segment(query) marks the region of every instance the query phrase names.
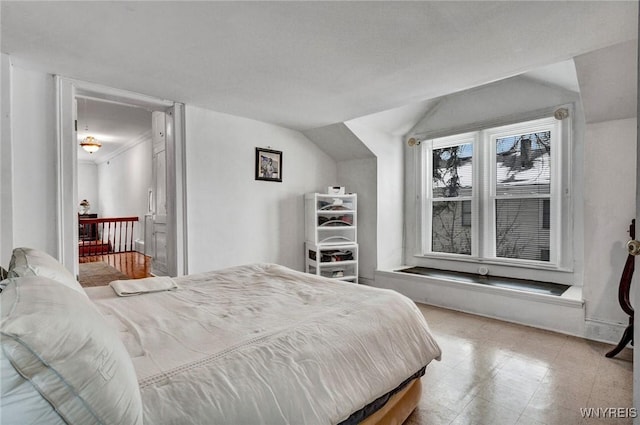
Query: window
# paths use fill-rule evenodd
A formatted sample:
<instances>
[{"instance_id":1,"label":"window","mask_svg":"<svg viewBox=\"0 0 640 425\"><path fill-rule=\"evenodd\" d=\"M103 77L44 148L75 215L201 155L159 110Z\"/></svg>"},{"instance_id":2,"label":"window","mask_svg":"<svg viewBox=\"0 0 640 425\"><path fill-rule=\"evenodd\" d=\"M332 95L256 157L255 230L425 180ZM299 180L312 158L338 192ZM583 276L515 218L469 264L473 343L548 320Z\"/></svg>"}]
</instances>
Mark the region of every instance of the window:
<instances>
[{"instance_id":1,"label":"window","mask_svg":"<svg viewBox=\"0 0 640 425\"><path fill-rule=\"evenodd\" d=\"M472 235L471 226L464 226L465 210L469 211L473 196L473 140L453 140L457 143L450 145L445 143L442 147L431 149L432 171L430 197L432 201L430 210L432 229L431 248L433 252L443 252L469 255L472 251L471 242Z\"/></svg>"},{"instance_id":2,"label":"window","mask_svg":"<svg viewBox=\"0 0 640 425\"><path fill-rule=\"evenodd\" d=\"M421 143L423 159L422 198L422 238L423 256L465 259L471 261L490 261L505 264L536 267L559 267L563 251L561 234L567 219L564 211L567 201L562 199L563 190L569 193L561 165L568 157L568 137L562 121L550 117L510 125L488 128L478 131L426 140Z\"/></svg>"}]
</instances>

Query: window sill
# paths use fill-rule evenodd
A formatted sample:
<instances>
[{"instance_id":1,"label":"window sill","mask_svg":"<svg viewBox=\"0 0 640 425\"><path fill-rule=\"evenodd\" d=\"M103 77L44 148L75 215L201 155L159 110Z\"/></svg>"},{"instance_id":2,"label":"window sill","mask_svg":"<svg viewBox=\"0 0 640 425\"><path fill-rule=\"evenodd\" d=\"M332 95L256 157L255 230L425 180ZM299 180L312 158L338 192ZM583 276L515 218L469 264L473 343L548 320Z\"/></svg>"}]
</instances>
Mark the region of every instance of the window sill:
<instances>
[{"instance_id":1,"label":"window sill","mask_svg":"<svg viewBox=\"0 0 640 425\"><path fill-rule=\"evenodd\" d=\"M568 267L564 267L553 264L547 264L540 262L525 261L514 259L490 259L461 255L451 254L453 255L441 254L415 254L413 258L421 259L462 262L479 265L491 265L526 269L543 270L566 273L572 273L573 269Z\"/></svg>"},{"instance_id":2,"label":"window sill","mask_svg":"<svg viewBox=\"0 0 640 425\"><path fill-rule=\"evenodd\" d=\"M479 275L484 274L508 278L532 280L536 281L563 284L572 286L581 284L575 281L574 270L567 267L561 267L538 264L522 264L522 262L514 262L494 261L476 258L460 258L460 256L446 256L414 255L411 262L405 267L416 266L438 269L444 271L468 273Z\"/></svg>"},{"instance_id":3,"label":"window sill","mask_svg":"<svg viewBox=\"0 0 640 425\"><path fill-rule=\"evenodd\" d=\"M390 270L377 270L378 275L405 281L422 282L440 286L490 294L551 304L582 309L584 304L582 296L582 287L578 286L571 286L561 295L553 295L538 293L516 288L499 287L478 283L462 281L453 277L435 277L419 275L396 271L410 266L405 266ZM448 272L442 272L443 275Z\"/></svg>"},{"instance_id":4,"label":"window sill","mask_svg":"<svg viewBox=\"0 0 640 425\"><path fill-rule=\"evenodd\" d=\"M428 277L435 279L451 280L459 282L479 284L500 288L512 289L541 294L560 296L569 289L571 285L543 282L537 280L509 278L488 275L484 276L478 274L453 271L445 271L437 269L422 267L410 267L406 268L400 268L393 271Z\"/></svg>"}]
</instances>

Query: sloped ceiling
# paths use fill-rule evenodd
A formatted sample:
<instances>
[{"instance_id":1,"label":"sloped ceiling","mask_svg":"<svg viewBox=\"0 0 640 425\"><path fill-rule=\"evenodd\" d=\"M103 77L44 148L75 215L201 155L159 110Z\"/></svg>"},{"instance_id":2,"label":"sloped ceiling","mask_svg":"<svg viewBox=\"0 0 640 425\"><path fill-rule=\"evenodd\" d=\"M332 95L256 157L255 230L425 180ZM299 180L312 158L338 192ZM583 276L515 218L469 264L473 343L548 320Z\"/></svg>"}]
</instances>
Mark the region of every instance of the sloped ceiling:
<instances>
[{"instance_id":1,"label":"sloped ceiling","mask_svg":"<svg viewBox=\"0 0 640 425\"><path fill-rule=\"evenodd\" d=\"M637 1L492 2L488 1L454 2L174 2L41 2L1 1L1 49L17 62L21 61L47 72L58 74L302 130L318 128L443 96L637 38Z\"/></svg>"},{"instance_id":2,"label":"sloped ceiling","mask_svg":"<svg viewBox=\"0 0 640 425\"><path fill-rule=\"evenodd\" d=\"M637 95L638 65L637 56L638 48L637 40L601 49L579 56L575 58L576 69L587 124L618 119L637 117Z\"/></svg>"},{"instance_id":3,"label":"sloped ceiling","mask_svg":"<svg viewBox=\"0 0 640 425\"><path fill-rule=\"evenodd\" d=\"M303 134L317 145L322 150L331 157L337 160L348 160L369 158L374 156L373 154L359 138L343 123L338 123L327 126L309 130L303 132Z\"/></svg>"},{"instance_id":4,"label":"sloped ceiling","mask_svg":"<svg viewBox=\"0 0 640 425\"><path fill-rule=\"evenodd\" d=\"M304 135L311 140L330 156L337 160L346 160L370 158L376 155L344 123L338 123L323 127L304 131ZM361 125L371 128L379 132L392 136L404 136L425 114L437 101L427 100L357 118L351 122L356 121Z\"/></svg>"},{"instance_id":5,"label":"sloped ceiling","mask_svg":"<svg viewBox=\"0 0 640 425\"><path fill-rule=\"evenodd\" d=\"M536 78L532 78L524 74L495 82L440 98L436 105L414 126L409 135L419 140L429 137L438 137L451 134L452 131L464 132L477 130L479 123L485 124L510 117L516 117L520 118L525 114L574 102L579 101L579 93L554 84Z\"/></svg>"}]
</instances>

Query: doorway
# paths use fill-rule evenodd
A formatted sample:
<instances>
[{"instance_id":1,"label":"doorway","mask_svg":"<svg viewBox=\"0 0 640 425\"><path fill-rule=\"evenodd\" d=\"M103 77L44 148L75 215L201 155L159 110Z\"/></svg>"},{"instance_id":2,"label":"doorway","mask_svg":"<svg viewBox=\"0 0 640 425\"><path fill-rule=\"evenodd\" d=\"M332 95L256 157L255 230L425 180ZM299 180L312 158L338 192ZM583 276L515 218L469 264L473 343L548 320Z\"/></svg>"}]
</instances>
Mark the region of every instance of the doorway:
<instances>
[{"instance_id":1,"label":"doorway","mask_svg":"<svg viewBox=\"0 0 640 425\"><path fill-rule=\"evenodd\" d=\"M144 109L154 114L160 114L166 118L161 131L164 137L165 153L163 184L166 188L166 214L162 217L164 229L163 240L166 241L163 254L164 269L157 267L156 274L165 274L175 276L186 274L186 253L184 201L184 119L184 108L181 104L126 91L56 76L56 89L58 136L58 225L60 261L77 276L79 272L78 225L78 147L77 136L81 128L77 128L78 106L76 100L89 99L97 101ZM146 214L141 220L141 228L145 227Z\"/></svg>"},{"instance_id":2,"label":"doorway","mask_svg":"<svg viewBox=\"0 0 640 425\"><path fill-rule=\"evenodd\" d=\"M79 258L79 283L84 286L95 286L122 278L143 278L151 275L151 257L146 256L144 241L144 221L151 210L145 196L152 186L152 114L159 113L143 108L101 99L79 96L75 98L77 115L78 195L79 238L78 242Z\"/></svg>"}]
</instances>

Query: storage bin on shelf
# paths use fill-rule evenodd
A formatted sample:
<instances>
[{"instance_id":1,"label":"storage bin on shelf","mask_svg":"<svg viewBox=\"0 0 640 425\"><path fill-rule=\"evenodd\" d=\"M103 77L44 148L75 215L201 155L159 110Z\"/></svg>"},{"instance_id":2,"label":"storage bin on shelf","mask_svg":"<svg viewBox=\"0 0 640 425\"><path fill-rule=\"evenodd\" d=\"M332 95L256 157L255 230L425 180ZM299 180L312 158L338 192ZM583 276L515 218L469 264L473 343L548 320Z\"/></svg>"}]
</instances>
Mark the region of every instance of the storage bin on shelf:
<instances>
[{"instance_id":1,"label":"storage bin on shelf","mask_svg":"<svg viewBox=\"0 0 640 425\"><path fill-rule=\"evenodd\" d=\"M328 243L334 244L339 243L349 243L357 242L357 194L334 195L313 193L305 196L305 204L306 240L315 244Z\"/></svg>"},{"instance_id":2,"label":"storage bin on shelf","mask_svg":"<svg viewBox=\"0 0 640 425\"><path fill-rule=\"evenodd\" d=\"M333 245L329 244L315 244L307 242L305 245L307 272L313 274L357 283L358 279L358 244L354 243Z\"/></svg>"},{"instance_id":3,"label":"storage bin on shelf","mask_svg":"<svg viewBox=\"0 0 640 425\"><path fill-rule=\"evenodd\" d=\"M357 211L357 194L330 194L312 193L305 196L305 227L306 231L305 256L306 271L313 274L357 283L358 279Z\"/></svg>"}]
</instances>

